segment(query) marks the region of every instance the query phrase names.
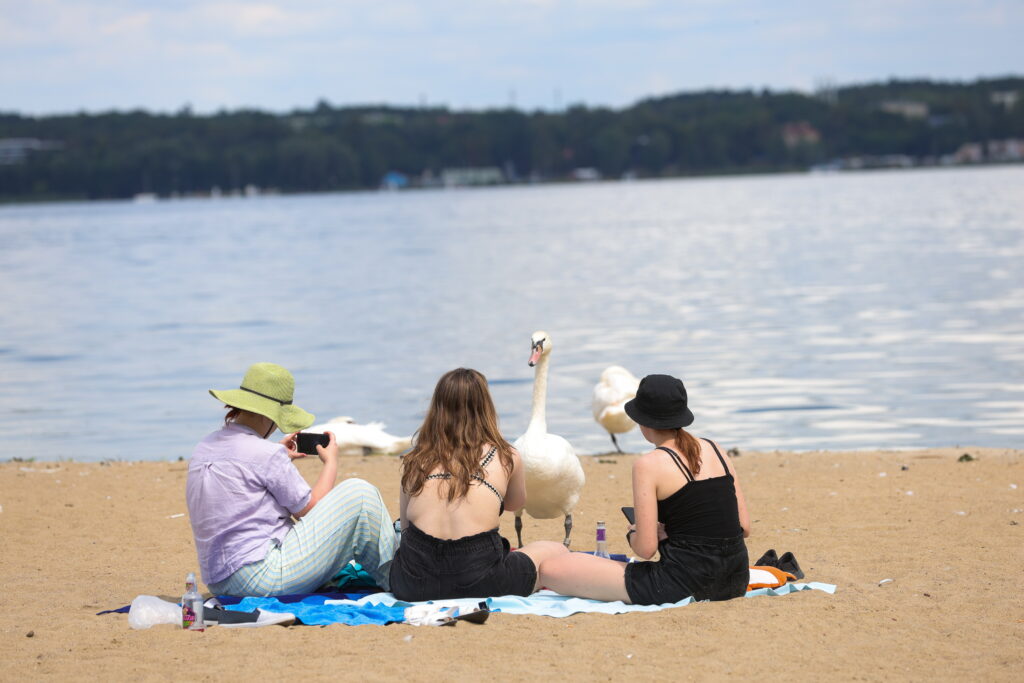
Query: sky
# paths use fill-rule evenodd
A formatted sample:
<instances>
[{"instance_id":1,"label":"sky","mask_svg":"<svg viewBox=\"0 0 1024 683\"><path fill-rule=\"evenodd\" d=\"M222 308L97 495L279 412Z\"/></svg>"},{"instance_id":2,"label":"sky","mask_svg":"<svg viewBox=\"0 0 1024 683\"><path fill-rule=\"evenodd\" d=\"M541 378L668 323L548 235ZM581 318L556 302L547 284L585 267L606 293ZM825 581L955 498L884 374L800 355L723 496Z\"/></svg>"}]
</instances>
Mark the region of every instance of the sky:
<instances>
[{"instance_id":1,"label":"sky","mask_svg":"<svg viewBox=\"0 0 1024 683\"><path fill-rule=\"evenodd\" d=\"M443 106L470 110L512 106L522 109L559 109L574 103L622 107L647 97L708 88L757 88L811 90L823 80L842 85L898 78L957 80L1024 73L1024 0L876 0L803 2L751 0L248 0L149 0L0 0L0 110L36 114L142 108L170 112L189 105L196 113L248 107L280 112L310 107L322 99L334 105L377 104Z\"/></svg>"}]
</instances>

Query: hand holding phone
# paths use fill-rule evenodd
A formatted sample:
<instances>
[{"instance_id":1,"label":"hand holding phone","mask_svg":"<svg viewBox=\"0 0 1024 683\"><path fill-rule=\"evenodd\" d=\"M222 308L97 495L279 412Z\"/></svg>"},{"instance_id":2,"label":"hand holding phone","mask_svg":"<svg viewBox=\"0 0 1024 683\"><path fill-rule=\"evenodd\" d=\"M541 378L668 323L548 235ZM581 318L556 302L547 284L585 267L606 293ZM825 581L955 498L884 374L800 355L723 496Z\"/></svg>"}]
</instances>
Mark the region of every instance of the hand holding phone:
<instances>
[{"instance_id":1,"label":"hand holding phone","mask_svg":"<svg viewBox=\"0 0 1024 683\"><path fill-rule=\"evenodd\" d=\"M628 521L631 525L635 525L635 512L634 507L622 507L621 510L624 515Z\"/></svg>"},{"instance_id":2,"label":"hand holding phone","mask_svg":"<svg viewBox=\"0 0 1024 683\"><path fill-rule=\"evenodd\" d=\"M316 446L319 445L325 447L330 443L330 434L325 434L305 433L301 432L296 435L297 451L307 455L319 455Z\"/></svg>"}]
</instances>

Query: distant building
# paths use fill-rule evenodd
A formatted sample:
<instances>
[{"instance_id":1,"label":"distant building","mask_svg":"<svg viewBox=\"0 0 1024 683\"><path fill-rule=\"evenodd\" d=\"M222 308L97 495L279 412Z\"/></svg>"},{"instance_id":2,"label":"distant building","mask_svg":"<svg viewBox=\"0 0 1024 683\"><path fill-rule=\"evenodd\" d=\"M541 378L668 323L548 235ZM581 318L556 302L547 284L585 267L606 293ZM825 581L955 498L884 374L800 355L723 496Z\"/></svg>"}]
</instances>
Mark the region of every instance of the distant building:
<instances>
[{"instance_id":1,"label":"distant building","mask_svg":"<svg viewBox=\"0 0 1024 683\"><path fill-rule=\"evenodd\" d=\"M390 171L383 176L380 182L380 189L385 190L395 190L407 188L409 184L409 179L407 175L397 171Z\"/></svg>"},{"instance_id":2,"label":"distant building","mask_svg":"<svg viewBox=\"0 0 1024 683\"><path fill-rule=\"evenodd\" d=\"M982 163L985 159L983 146L979 143L965 143L959 147L953 156L954 163L959 164Z\"/></svg>"},{"instance_id":3,"label":"distant building","mask_svg":"<svg viewBox=\"0 0 1024 683\"><path fill-rule=\"evenodd\" d=\"M990 93L990 101L995 105L1002 106L1007 110L1013 109L1016 105L1020 96L1020 92L1016 91L994 91Z\"/></svg>"},{"instance_id":4,"label":"distant building","mask_svg":"<svg viewBox=\"0 0 1024 683\"><path fill-rule=\"evenodd\" d=\"M31 153L37 152L58 150L63 148L63 143L59 141L45 140L34 138L1 138L0 143L0 165L13 165L23 163Z\"/></svg>"},{"instance_id":5,"label":"distant building","mask_svg":"<svg viewBox=\"0 0 1024 683\"><path fill-rule=\"evenodd\" d=\"M783 125L781 130L781 134L784 144L788 149L792 149L796 147L813 145L818 144L821 140L821 135L811 124L805 121L799 121L797 122L790 122Z\"/></svg>"},{"instance_id":6,"label":"distant building","mask_svg":"<svg viewBox=\"0 0 1024 683\"><path fill-rule=\"evenodd\" d=\"M386 111L375 111L365 113L360 117L360 121L364 124L369 125L401 125L404 121L403 117L398 113Z\"/></svg>"},{"instance_id":7,"label":"distant building","mask_svg":"<svg viewBox=\"0 0 1024 683\"><path fill-rule=\"evenodd\" d=\"M919 101L905 100L888 100L880 103L879 109L887 113L901 116L907 120L923 119L927 117L929 113L929 108L927 104Z\"/></svg>"},{"instance_id":8,"label":"distant building","mask_svg":"<svg viewBox=\"0 0 1024 683\"><path fill-rule=\"evenodd\" d=\"M441 184L446 187L481 186L503 184L505 181L505 177L501 169L497 167L469 167L465 168L446 168L441 171Z\"/></svg>"},{"instance_id":9,"label":"distant building","mask_svg":"<svg viewBox=\"0 0 1024 683\"><path fill-rule=\"evenodd\" d=\"M570 174L570 178L577 181L596 181L602 179L602 174L596 168L588 167L580 167L573 170Z\"/></svg>"},{"instance_id":10,"label":"distant building","mask_svg":"<svg viewBox=\"0 0 1024 683\"><path fill-rule=\"evenodd\" d=\"M1003 140L988 141L986 145L987 158L989 161L1002 162L1012 162L1024 160L1024 140L1012 139Z\"/></svg>"}]
</instances>

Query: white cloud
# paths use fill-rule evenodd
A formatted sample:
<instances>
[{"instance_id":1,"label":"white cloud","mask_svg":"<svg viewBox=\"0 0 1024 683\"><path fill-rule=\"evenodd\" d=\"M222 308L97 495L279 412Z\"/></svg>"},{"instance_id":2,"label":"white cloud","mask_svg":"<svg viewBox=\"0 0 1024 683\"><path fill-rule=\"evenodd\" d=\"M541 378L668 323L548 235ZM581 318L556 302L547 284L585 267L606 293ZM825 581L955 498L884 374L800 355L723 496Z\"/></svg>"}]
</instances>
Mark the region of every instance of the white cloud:
<instances>
[{"instance_id":1,"label":"white cloud","mask_svg":"<svg viewBox=\"0 0 1024 683\"><path fill-rule=\"evenodd\" d=\"M323 96L336 103L377 102L414 103L424 94L430 101L473 107L504 105L513 89L521 107L550 106L557 88L563 103L581 101L622 105L646 96L702 87L810 87L817 76L830 76L841 81L875 79L902 74L957 78L1019 70L1024 62L1024 3L1011 0L865 0L861 3L735 0L727 2L711 0L454 0L370 2L363 0L235 0L160 2L153 0L0 0L0 107L34 112L141 106L168 110L190 101L200 110L247 105L281 110L310 104Z\"/></svg>"}]
</instances>

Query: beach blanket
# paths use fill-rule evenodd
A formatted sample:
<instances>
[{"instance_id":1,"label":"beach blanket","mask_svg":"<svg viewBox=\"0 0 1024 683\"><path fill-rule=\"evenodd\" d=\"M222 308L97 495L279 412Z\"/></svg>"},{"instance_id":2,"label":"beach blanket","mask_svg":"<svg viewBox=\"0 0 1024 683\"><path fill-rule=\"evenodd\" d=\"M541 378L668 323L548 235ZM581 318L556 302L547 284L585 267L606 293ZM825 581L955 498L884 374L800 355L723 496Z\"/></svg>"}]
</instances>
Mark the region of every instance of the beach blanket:
<instances>
[{"instance_id":1,"label":"beach blanket","mask_svg":"<svg viewBox=\"0 0 1024 683\"><path fill-rule=\"evenodd\" d=\"M376 593L356 599L323 599L318 596L313 603L304 601L284 603L281 599L248 597L241 600L234 609L249 611L256 609L268 611L286 611L296 615L302 623L313 625L346 624L350 625L399 623L405 621L405 608L430 604L440 607L457 606L466 611L472 610L482 599L449 600L414 603L399 601L391 593ZM617 614L633 612L650 612L680 607L693 603L693 598L687 598L678 602L659 605L630 605L620 601L607 602L563 596L548 590L542 590L530 596L503 596L484 599L492 612L501 612L507 614L529 614L562 618L579 613L594 613ZM802 591L816 590L831 594L835 592L835 585L815 582L803 583L789 583L778 588L764 588L748 591L744 597L780 596Z\"/></svg>"},{"instance_id":2,"label":"beach blanket","mask_svg":"<svg viewBox=\"0 0 1024 683\"><path fill-rule=\"evenodd\" d=\"M372 588L356 587L344 592L327 592L292 594L274 598L285 605L299 603L315 605L322 604L327 600L355 600L380 591L376 587ZM233 596L218 596L219 602L225 607L233 607L246 598ZM126 605L118 608L98 612L97 615L102 615L114 613L128 613L131 606ZM280 609L276 611L289 611L291 610Z\"/></svg>"}]
</instances>

